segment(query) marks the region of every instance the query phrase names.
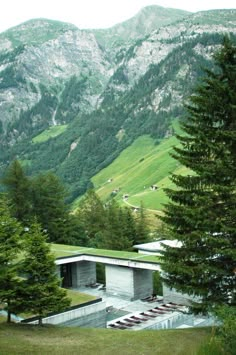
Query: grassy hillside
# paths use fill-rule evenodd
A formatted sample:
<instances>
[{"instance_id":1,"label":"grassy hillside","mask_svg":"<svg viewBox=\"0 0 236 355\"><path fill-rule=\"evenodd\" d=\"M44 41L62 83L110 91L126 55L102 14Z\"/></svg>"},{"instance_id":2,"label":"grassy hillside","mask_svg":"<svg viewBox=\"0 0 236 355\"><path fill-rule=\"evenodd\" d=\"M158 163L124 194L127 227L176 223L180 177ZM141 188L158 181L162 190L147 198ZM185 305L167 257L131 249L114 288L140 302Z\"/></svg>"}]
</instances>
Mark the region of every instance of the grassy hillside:
<instances>
[{"instance_id":1,"label":"grassy hillside","mask_svg":"<svg viewBox=\"0 0 236 355\"><path fill-rule=\"evenodd\" d=\"M210 330L206 329L169 330L157 331L151 331L153 330L135 332L118 330L92 329L82 329L78 327L68 327L68 328L52 326L47 326L43 327L0 323L0 334L1 354L55 354L59 355L66 354L85 354L108 355L116 353L130 355L139 355L143 354L148 355L154 354L177 355L191 355L196 354L202 343L210 337Z\"/></svg>"},{"instance_id":2,"label":"grassy hillside","mask_svg":"<svg viewBox=\"0 0 236 355\"><path fill-rule=\"evenodd\" d=\"M174 187L169 178L171 173L186 174L188 170L183 167L174 159L169 155L174 146L180 144L175 136L163 139L161 143L156 145L154 140L148 136L141 136L129 147L123 151L113 163L93 177L92 181L100 198L104 201L110 198L113 191L119 190L116 195L116 199L121 202L135 206L140 206L141 200L146 209L158 211L163 209L163 203L167 202L167 197L163 189L167 187ZM128 198L125 202L122 197L127 193ZM156 185L158 190L152 190L151 186ZM179 126L175 123L175 130L179 131Z\"/></svg>"},{"instance_id":3,"label":"grassy hillside","mask_svg":"<svg viewBox=\"0 0 236 355\"><path fill-rule=\"evenodd\" d=\"M33 138L32 141L34 143L41 143L46 141L51 138L55 137L61 134L66 130L67 126L68 125L56 125L58 126L53 126L48 129L45 130L41 133Z\"/></svg>"}]
</instances>

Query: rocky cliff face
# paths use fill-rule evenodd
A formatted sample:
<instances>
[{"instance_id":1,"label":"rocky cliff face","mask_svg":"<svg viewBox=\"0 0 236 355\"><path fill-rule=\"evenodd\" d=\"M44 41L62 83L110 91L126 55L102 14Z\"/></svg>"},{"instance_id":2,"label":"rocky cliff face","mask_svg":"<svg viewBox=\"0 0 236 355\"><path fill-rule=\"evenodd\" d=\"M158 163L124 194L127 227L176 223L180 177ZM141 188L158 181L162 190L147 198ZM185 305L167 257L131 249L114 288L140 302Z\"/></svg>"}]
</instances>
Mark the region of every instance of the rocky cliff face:
<instances>
[{"instance_id":1,"label":"rocky cliff face","mask_svg":"<svg viewBox=\"0 0 236 355\"><path fill-rule=\"evenodd\" d=\"M97 97L103 90L112 74L113 70L111 65L106 57L105 51L100 48L93 34L65 24L60 24L45 20L35 20L12 29L1 35L0 40L0 115L4 130L5 132L10 123L18 120L21 111L25 111L30 109L40 101L42 97L42 91L41 86L46 87L48 92L56 97L58 102L61 95L65 87L65 83L74 75L79 80L86 80L83 96L83 106L84 111L91 111L96 105ZM52 124L52 117L50 118L48 124Z\"/></svg>"}]
</instances>

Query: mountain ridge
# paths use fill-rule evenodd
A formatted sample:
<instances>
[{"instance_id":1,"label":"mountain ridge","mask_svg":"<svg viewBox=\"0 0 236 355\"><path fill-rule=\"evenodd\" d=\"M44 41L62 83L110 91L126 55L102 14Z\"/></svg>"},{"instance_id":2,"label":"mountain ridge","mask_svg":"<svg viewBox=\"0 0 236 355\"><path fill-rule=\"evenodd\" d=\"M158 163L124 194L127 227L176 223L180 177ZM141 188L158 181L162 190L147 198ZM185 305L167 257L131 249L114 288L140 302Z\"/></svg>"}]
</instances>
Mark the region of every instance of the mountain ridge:
<instances>
[{"instance_id":1,"label":"mountain ridge","mask_svg":"<svg viewBox=\"0 0 236 355\"><path fill-rule=\"evenodd\" d=\"M51 170L60 176L69 189L71 202L92 186L92 177L109 164L126 148L132 144L139 136L149 135L158 143L169 131L174 118L184 117L183 102L203 73L201 67L211 67L211 56L220 45L224 34L230 34L235 40L236 30L236 10L218 10L199 13L195 13L164 26L158 27L147 34L139 33L132 42L120 43L104 48L93 31L79 30L73 25L49 21L50 32L45 31L45 19L36 20L35 28L41 28L38 34L38 39L27 29L34 21L23 25L23 34L19 29L8 31L7 36L2 33L0 39L0 173L3 174L5 167L16 157L26 164L30 174ZM43 141L34 142L35 137L52 126L64 126L60 134ZM20 42L20 36L25 39ZM149 19L148 14L145 21Z\"/></svg>"}]
</instances>

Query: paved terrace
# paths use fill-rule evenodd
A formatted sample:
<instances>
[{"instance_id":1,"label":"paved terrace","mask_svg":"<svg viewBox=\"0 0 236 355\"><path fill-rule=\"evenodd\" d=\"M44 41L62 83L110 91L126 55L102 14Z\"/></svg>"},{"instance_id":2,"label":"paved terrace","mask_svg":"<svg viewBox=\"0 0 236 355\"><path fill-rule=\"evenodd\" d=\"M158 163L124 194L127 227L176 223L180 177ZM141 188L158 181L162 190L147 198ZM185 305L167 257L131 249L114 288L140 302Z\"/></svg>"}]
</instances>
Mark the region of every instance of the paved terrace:
<instances>
[{"instance_id":1,"label":"paved terrace","mask_svg":"<svg viewBox=\"0 0 236 355\"><path fill-rule=\"evenodd\" d=\"M141 254L134 252L117 251L92 248L89 248L74 246L59 244L51 244L51 250L56 258L56 265L60 265L82 261L98 262L111 265L122 266L132 268L151 270L156 271L160 271L160 261L157 256L153 256Z\"/></svg>"}]
</instances>

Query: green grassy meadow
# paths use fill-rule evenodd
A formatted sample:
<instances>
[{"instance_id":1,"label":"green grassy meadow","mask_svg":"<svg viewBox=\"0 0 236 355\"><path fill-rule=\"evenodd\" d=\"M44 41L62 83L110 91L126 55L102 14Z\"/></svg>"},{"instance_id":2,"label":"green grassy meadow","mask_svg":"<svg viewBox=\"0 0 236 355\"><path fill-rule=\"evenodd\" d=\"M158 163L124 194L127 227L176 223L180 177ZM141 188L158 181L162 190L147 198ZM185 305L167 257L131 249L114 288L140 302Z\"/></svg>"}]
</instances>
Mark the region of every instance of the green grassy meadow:
<instances>
[{"instance_id":1,"label":"green grassy meadow","mask_svg":"<svg viewBox=\"0 0 236 355\"><path fill-rule=\"evenodd\" d=\"M103 355L123 354L130 355L154 355L158 354L165 355L192 355L197 354L198 350L202 344L210 338L210 328L205 328L177 330L143 331L129 331L101 329L85 329L77 327L43 326L44 327L16 324L9 324L4 323L0 323L0 353L4 355L13 354L53 354L62 355L66 354Z\"/></svg>"},{"instance_id":2,"label":"green grassy meadow","mask_svg":"<svg viewBox=\"0 0 236 355\"><path fill-rule=\"evenodd\" d=\"M178 163L170 154L175 146L181 145L175 136L163 139L157 146L154 140L149 136L145 135L140 137L130 146L121 153L114 161L114 162L94 176L92 179L96 191L100 198L104 201L108 200L114 190L119 189L115 198L123 204L125 203L132 206L140 206L142 201L144 208L157 211L163 210L163 205L168 199L163 189L170 187L175 187L169 178L172 173L185 174L189 171ZM176 121L173 128L179 133L180 129ZM123 201L122 196L127 193L129 196L127 201ZM158 186L157 190L152 190L150 186L154 185Z\"/></svg>"},{"instance_id":3,"label":"green grassy meadow","mask_svg":"<svg viewBox=\"0 0 236 355\"><path fill-rule=\"evenodd\" d=\"M56 125L58 126L53 126L46 130L42 132L38 135L33 138L32 141L34 143L41 143L46 141L51 138L53 138L61 134L66 130L67 126L68 125Z\"/></svg>"}]
</instances>

